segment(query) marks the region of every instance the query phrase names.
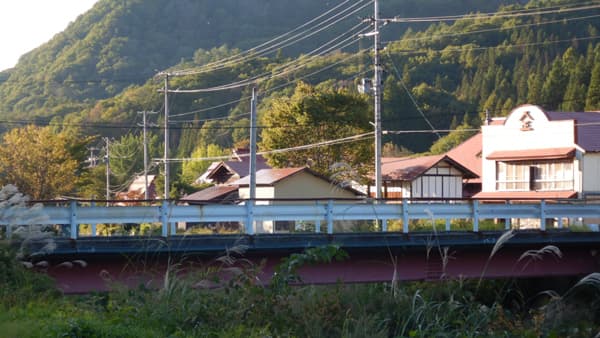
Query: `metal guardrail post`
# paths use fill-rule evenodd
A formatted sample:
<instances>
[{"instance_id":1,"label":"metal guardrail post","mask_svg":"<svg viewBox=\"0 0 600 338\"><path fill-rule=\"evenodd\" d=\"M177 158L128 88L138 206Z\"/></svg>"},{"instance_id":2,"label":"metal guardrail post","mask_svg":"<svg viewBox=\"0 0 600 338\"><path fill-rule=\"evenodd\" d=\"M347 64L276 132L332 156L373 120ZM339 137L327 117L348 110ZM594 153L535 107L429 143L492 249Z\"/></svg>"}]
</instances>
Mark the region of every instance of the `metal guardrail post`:
<instances>
[{"instance_id":1,"label":"metal guardrail post","mask_svg":"<svg viewBox=\"0 0 600 338\"><path fill-rule=\"evenodd\" d=\"M333 234L333 202L332 200L328 200L326 212L327 226L327 233L329 234Z\"/></svg>"},{"instance_id":2,"label":"metal guardrail post","mask_svg":"<svg viewBox=\"0 0 600 338\"><path fill-rule=\"evenodd\" d=\"M446 231L450 231L451 229L451 219L447 218L445 220L445 227Z\"/></svg>"},{"instance_id":3,"label":"metal guardrail post","mask_svg":"<svg viewBox=\"0 0 600 338\"><path fill-rule=\"evenodd\" d=\"M78 234L77 212L77 205L76 201L70 201L70 238L72 239L76 239Z\"/></svg>"},{"instance_id":4,"label":"metal guardrail post","mask_svg":"<svg viewBox=\"0 0 600 338\"><path fill-rule=\"evenodd\" d=\"M5 225L6 229L6 237L7 239L11 239L12 235L12 226L11 224L7 224Z\"/></svg>"},{"instance_id":5,"label":"metal guardrail post","mask_svg":"<svg viewBox=\"0 0 600 338\"><path fill-rule=\"evenodd\" d=\"M403 200L402 198L402 203L403 223L403 233L408 233L409 231L409 221L408 206L408 202L406 198L405 198Z\"/></svg>"},{"instance_id":6,"label":"metal guardrail post","mask_svg":"<svg viewBox=\"0 0 600 338\"><path fill-rule=\"evenodd\" d=\"M473 210L473 231L475 232L479 232L479 201L477 200L473 200L472 208Z\"/></svg>"},{"instance_id":7,"label":"metal guardrail post","mask_svg":"<svg viewBox=\"0 0 600 338\"><path fill-rule=\"evenodd\" d=\"M167 200L163 200L160 209L160 213L162 225L162 236L164 237L168 237L168 202Z\"/></svg>"},{"instance_id":8,"label":"metal guardrail post","mask_svg":"<svg viewBox=\"0 0 600 338\"><path fill-rule=\"evenodd\" d=\"M387 219L383 219L381 220L382 222L382 229L381 227L382 232L387 232L388 230L387 223Z\"/></svg>"},{"instance_id":9,"label":"metal guardrail post","mask_svg":"<svg viewBox=\"0 0 600 338\"><path fill-rule=\"evenodd\" d=\"M98 224L95 223L91 224L91 235L92 237L96 237L97 233L97 225ZM91 206L93 209L96 205L95 201L92 201L91 204Z\"/></svg>"},{"instance_id":10,"label":"metal guardrail post","mask_svg":"<svg viewBox=\"0 0 600 338\"><path fill-rule=\"evenodd\" d=\"M246 203L246 211L247 211L245 228L246 230L246 234L250 235L254 235L255 231L254 230L254 225L253 208L254 202L249 200Z\"/></svg>"},{"instance_id":11,"label":"metal guardrail post","mask_svg":"<svg viewBox=\"0 0 600 338\"><path fill-rule=\"evenodd\" d=\"M321 231L321 221L318 219L316 219L315 222L315 233L320 233ZM319 208L319 201L316 201L317 211Z\"/></svg>"},{"instance_id":12,"label":"metal guardrail post","mask_svg":"<svg viewBox=\"0 0 600 338\"><path fill-rule=\"evenodd\" d=\"M540 203L540 230L542 231L546 231L546 204L545 200L541 200Z\"/></svg>"},{"instance_id":13,"label":"metal guardrail post","mask_svg":"<svg viewBox=\"0 0 600 338\"><path fill-rule=\"evenodd\" d=\"M511 223L511 219L512 218L509 217L505 218L505 230L510 230L512 226ZM507 205L510 205L512 201L508 200L506 202Z\"/></svg>"}]
</instances>

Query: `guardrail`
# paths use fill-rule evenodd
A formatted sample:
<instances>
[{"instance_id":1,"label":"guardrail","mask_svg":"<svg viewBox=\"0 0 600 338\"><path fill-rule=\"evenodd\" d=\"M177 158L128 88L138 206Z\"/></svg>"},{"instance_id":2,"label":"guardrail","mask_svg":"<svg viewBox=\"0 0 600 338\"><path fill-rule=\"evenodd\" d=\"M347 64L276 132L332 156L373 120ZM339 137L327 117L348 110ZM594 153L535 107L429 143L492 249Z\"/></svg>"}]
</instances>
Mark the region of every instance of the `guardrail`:
<instances>
[{"instance_id":1,"label":"guardrail","mask_svg":"<svg viewBox=\"0 0 600 338\"><path fill-rule=\"evenodd\" d=\"M330 234L334 232L334 222L368 220L378 222L378 230L388 231L387 224L389 220L401 220L402 232L409 233L409 220L420 219L430 220L439 219L446 219L446 230L450 230L450 221L454 219L468 219L472 221L472 231L478 232L480 219L499 219L504 221L506 229L510 228L512 219L539 219L540 230L546 230L546 220L553 219L558 228L562 228L564 219L600 218L600 204L588 204L572 201L556 201L485 203L475 200L441 201L410 201L405 199L400 201L348 201L326 200L281 201L271 204L261 204L249 203L225 205L216 204L198 205L178 205L169 201L162 201L161 205L141 206L109 206L81 205L74 200L61 206L47 205L35 210L24 208L16 210L0 210L0 230L4 230L6 237L10 237L14 229L27 224L42 224L55 225L65 230L64 234L74 239L78 237L80 225L91 225L92 235L96 234L96 224L136 224L151 223L160 224L163 237L177 235L176 227L178 223L205 223L228 222L239 223L247 234L256 234L256 224L262 222L290 221L295 222L314 222L314 231L318 233L323 232Z\"/></svg>"}]
</instances>

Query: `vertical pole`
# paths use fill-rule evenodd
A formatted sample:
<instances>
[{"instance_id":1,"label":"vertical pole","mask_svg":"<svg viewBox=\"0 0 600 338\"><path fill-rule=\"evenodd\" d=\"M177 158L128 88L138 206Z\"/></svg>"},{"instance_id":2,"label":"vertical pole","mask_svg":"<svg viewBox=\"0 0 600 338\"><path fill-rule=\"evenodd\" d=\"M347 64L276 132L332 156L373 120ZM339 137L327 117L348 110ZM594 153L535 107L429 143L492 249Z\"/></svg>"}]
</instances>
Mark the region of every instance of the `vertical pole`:
<instances>
[{"instance_id":1,"label":"vertical pole","mask_svg":"<svg viewBox=\"0 0 600 338\"><path fill-rule=\"evenodd\" d=\"M250 134L250 166L249 170L250 174L250 202L253 203L256 197L256 144L257 140L256 129L256 124L257 114L256 109L257 103L256 88L253 88L252 91L251 109Z\"/></svg>"},{"instance_id":2,"label":"vertical pole","mask_svg":"<svg viewBox=\"0 0 600 338\"><path fill-rule=\"evenodd\" d=\"M164 199L169 199L170 171L168 160L169 152L169 113L168 90L168 85L169 75L170 74L166 73L164 83L164 110L165 114L164 121L164 172Z\"/></svg>"},{"instance_id":3,"label":"vertical pole","mask_svg":"<svg viewBox=\"0 0 600 338\"><path fill-rule=\"evenodd\" d=\"M110 141L108 137L104 138L105 142L106 152L105 157L106 155L106 162L105 160L106 166L106 202L108 207L108 202L110 199L110 149L109 151L110 146L110 144L109 146Z\"/></svg>"},{"instance_id":4,"label":"vertical pole","mask_svg":"<svg viewBox=\"0 0 600 338\"><path fill-rule=\"evenodd\" d=\"M98 224L94 223L92 224L91 225L91 236L94 237L97 235L97 225ZM92 201L91 203L91 207L92 209L95 208L96 205L95 201Z\"/></svg>"},{"instance_id":5,"label":"vertical pole","mask_svg":"<svg viewBox=\"0 0 600 338\"><path fill-rule=\"evenodd\" d=\"M408 233L409 231L409 219L408 206L408 202L406 198L403 198L402 201L403 224L403 233Z\"/></svg>"},{"instance_id":6,"label":"vertical pole","mask_svg":"<svg viewBox=\"0 0 600 338\"><path fill-rule=\"evenodd\" d=\"M144 199L147 200L149 199L148 184L148 156L147 133L147 111L142 111L143 117L143 140L144 170L145 185L144 194Z\"/></svg>"},{"instance_id":7,"label":"vertical pole","mask_svg":"<svg viewBox=\"0 0 600 338\"><path fill-rule=\"evenodd\" d=\"M542 231L546 231L546 204L545 200L541 200L540 203L540 230Z\"/></svg>"},{"instance_id":8,"label":"vertical pole","mask_svg":"<svg viewBox=\"0 0 600 338\"><path fill-rule=\"evenodd\" d=\"M327 233L329 234L333 234L333 202L332 200L328 200L326 211L327 229Z\"/></svg>"},{"instance_id":9,"label":"vertical pole","mask_svg":"<svg viewBox=\"0 0 600 338\"><path fill-rule=\"evenodd\" d=\"M167 238L168 234L168 206L169 208L168 201L164 199L161 206L160 210L160 214L162 226L162 236Z\"/></svg>"},{"instance_id":10,"label":"vertical pole","mask_svg":"<svg viewBox=\"0 0 600 338\"><path fill-rule=\"evenodd\" d=\"M78 231L77 210L77 205L76 201L71 201L70 204L70 238L73 239L77 239Z\"/></svg>"},{"instance_id":11,"label":"vertical pole","mask_svg":"<svg viewBox=\"0 0 600 338\"><path fill-rule=\"evenodd\" d=\"M374 3L374 82L373 86L374 94L374 104L375 146L375 173L376 199L382 198L382 184L381 161L381 139L382 135L381 124L381 73L379 55L380 36L379 35L379 1L375 0Z\"/></svg>"},{"instance_id":12,"label":"vertical pole","mask_svg":"<svg viewBox=\"0 0 600 338\"><path fill-rule=\"evenodd\" d=\"M473 231L475 232L479 232L479 201L477 200L473 200L472 204L473 212Z\"/></svg>"}]
</instances>

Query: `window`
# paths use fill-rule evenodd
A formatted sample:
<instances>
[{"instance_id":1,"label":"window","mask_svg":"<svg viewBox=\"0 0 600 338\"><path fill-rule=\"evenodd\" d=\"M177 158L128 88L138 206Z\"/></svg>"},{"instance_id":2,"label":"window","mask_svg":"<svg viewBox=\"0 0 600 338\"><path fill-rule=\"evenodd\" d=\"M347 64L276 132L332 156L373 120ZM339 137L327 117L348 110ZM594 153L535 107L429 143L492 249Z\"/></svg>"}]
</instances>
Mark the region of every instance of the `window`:
<instances>
[{"instance_id":1,"label":"window","mask_svg":"<svg viewBox=\"0 0 600 338\"><path fill-rule=\"evenodd\" d=\"M497 162L497 179L496 190L529 190L529 167L525 165L503 162Z\"/></svg>"},{"instance_id":2,"label":"window","mask_svg":"<svg viewBox=\"0 0 600 338\"><path fill-rule=\"evenodd\" d=\"M528 161L526 162L497 162L496 179L496 189L500 191L517 191L538 190L542 191L555 190L574 190L574 181L573 162L568 161L550 162L538 162Z\"/></svg>"}]
</instances>

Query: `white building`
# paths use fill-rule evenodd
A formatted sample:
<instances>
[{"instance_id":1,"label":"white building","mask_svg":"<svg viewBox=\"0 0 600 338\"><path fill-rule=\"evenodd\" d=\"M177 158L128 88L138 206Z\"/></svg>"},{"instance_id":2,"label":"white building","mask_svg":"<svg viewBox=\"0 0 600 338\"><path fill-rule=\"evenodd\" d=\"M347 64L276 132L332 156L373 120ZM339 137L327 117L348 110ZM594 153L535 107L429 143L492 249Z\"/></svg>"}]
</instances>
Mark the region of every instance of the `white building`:
<instances>
[{"instance_id":1,"label":"white building","mask_svg":"<svg viewBox=\"0 0 600 338\"><path fill-rule=\"evenodd\" d=\"M522 105L513 110L506 118L495 119L482 127L482 191L474 196L480 199L494 198L505 199L544 199L589 198L600 194L600 112L545 112L540 107L532 105Z\"/></svg>"}]
</instances>

